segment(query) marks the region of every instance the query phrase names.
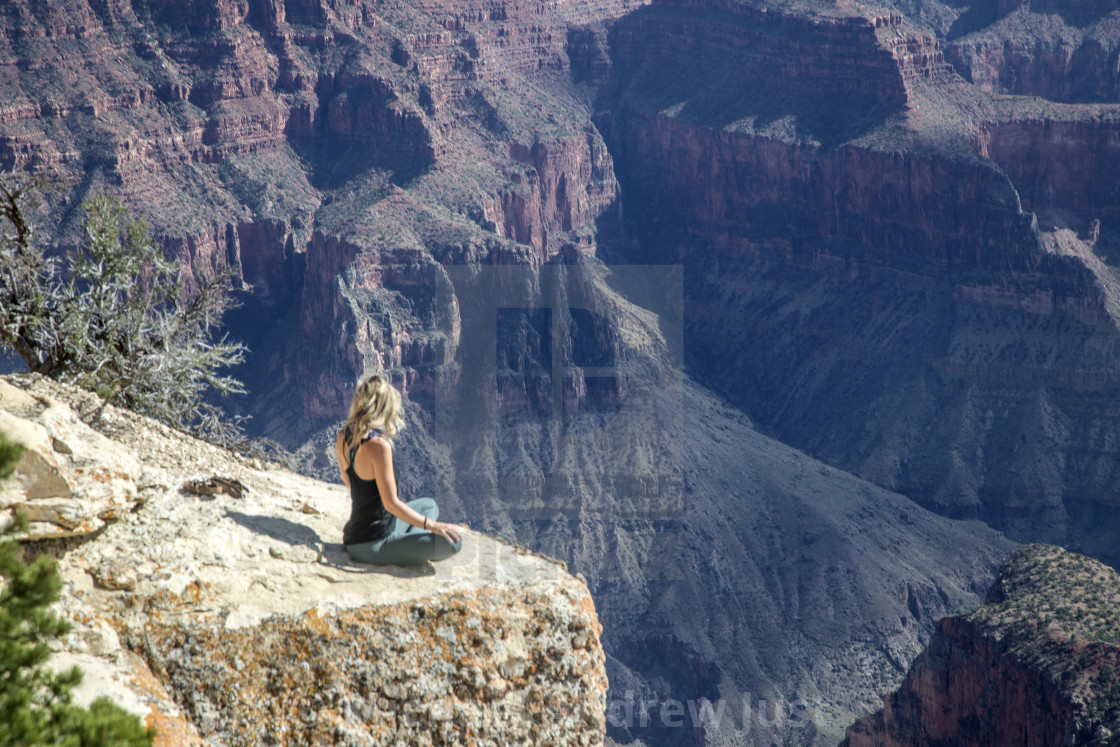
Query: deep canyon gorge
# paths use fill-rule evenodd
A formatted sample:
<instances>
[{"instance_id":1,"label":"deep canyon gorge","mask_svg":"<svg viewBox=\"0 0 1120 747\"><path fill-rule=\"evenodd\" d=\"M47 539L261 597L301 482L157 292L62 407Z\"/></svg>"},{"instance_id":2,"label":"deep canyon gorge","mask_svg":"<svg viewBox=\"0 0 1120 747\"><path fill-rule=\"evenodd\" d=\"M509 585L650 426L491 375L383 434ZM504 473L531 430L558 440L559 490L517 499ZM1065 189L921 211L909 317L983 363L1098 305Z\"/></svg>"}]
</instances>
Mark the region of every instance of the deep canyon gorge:
<instances>
[{"instance_id":1,"label":"deep canyon gorge","mask_svg":"<svg viewBox=\"0 0 1120 747\"><path fill-rule=\"evenodd\" d=\"M1016 543L1048 542L1120 567L1120 6L1113 2L821 1L631 0L53 0L0 6L0 166L65 178L37 219L56 245L79 241L83 199L102 190L122 197L190 276L203 278L232 265L241 302L226 327L252 351L238 374L251 392L228 407L252 418L249 429L291 448L303 473L333 481L333 436L361 376L387 369L407 397L409 425L399 440L402 494L438 496L446 516L561 560L585 577L604 629L608 737L621 744L835 744L932 653L963 648L960 615L979 606ZM698 725L690 714L666 722L659 708L670 700L726 705L726 717Z\"/></svg>"}]
</instances>

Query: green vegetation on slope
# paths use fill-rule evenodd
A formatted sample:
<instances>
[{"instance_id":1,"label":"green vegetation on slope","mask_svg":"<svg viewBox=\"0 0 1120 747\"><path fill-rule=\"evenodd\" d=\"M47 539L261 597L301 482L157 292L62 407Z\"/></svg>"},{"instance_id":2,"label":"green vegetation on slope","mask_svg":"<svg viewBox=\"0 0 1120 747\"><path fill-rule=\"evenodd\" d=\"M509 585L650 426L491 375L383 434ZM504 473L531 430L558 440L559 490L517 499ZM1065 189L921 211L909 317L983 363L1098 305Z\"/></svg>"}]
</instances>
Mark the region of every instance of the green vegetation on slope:
<instances>
[{"instance_id":1,"label":"green vegetation on slope","mask_svg":"<svg viewBox=\"0 0 1120 747\"><path fill-rule=\"evenodd\" d=\"M1097 642L1120 646L1120 577L1115 570L1091 558L1066 551L1056 546L1033 544L1016 551L1004 563L992 595L993 603L981 608L972 615L972 620L989 629L999 628L1009 641L1023 643L1034 640L1041 631L1074 642Z\"/></svg>"},{"instance_id":2,"label":"green vegetation on slope","mask_svg":"<svg viewBox=\"0 0 1120 747\"><path fill-rule=\"evenodd\" d=\"M967 619L1000 639L1023 664L1043 671L1078 703L1082 704L1089 723L1120 734L1120 678L1116 677L1120 664L1120 573L1097 561L1050 545L1033 544L1020 549L1007 558L990 595L990 603L970 614Z\"/></svg>"}]
</instances>

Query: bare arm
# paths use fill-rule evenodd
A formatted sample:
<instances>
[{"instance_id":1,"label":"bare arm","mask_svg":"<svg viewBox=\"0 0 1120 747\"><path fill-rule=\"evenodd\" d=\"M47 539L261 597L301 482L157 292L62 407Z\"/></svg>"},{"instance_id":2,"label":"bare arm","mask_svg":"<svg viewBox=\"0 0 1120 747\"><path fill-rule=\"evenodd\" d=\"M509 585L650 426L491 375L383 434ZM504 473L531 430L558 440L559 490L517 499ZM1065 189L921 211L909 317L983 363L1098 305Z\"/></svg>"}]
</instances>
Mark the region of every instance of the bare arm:
<instances>
[{"instance_id":1,"label":"bare arm","mask_svg":"<svg viewBox=\"0 0 1120 747\"><path fill-rule=\"evenodd\" d=\"M350 484L349 478L347 472L347 466L345 450L345 444L344 433L340 431L336 440L336 453L341 479L344 484L349 488Z\"/></svg>"},{"instance_id":2,"label":"bare arm","mask_svg":"<svg viewBox=\"0 0 1120 747\"><path fill-rule=\"evenodd\" d=\"M366 442L359 450L355 458L355 469L362 468L361 472L372 472L374 478L377 482L378 488L384 507L389 513L414 526L425 529L448 540L451 544L458 541L462 538L453 526L444 522L433 521L411 508L398 497L393 465L391 445L381 437L376 437Z\"/></svg>"}]
</instances>

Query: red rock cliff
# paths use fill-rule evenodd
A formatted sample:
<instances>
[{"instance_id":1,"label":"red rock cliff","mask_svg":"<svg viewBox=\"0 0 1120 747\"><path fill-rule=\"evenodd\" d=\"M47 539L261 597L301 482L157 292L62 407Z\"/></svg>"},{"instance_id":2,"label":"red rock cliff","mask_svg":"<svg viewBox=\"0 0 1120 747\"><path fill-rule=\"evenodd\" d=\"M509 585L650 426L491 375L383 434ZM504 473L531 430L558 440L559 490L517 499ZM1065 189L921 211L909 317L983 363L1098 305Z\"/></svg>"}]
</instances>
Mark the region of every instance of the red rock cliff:
<instances>
[{"instance_id":1,"label":"red rock cliff","mask_svg":"<svg viewBox=\"0 0 1120 747\"><path fill-rule=\"evenodd\" d=\"M547 261L569 246L594 252L592 224L618 197L612 160L585 107L569 90L569 29L594 27L629 10L630 0L571 2L338 3L231 0L210 3L150 2L86 3L57 0L35 8L13 3L0 10L0 165L69 175L77 187L51 213L64 224L59 240L74 240L81 214L70 207L97 189L118 193L149 222L165 249L202 276L232 264L249 296L236 333L251 340L255 388L285 386L300 392L297 408L312 419L342 413L353 380L370 367L408 367L408 386L431 390L442 374L427 369L452 362L455 346L453 307L433 305L437 261ZM260 329L260 318L284 324L287 335Z\"/></svg>"},{"instance_id":2,"label":"red rock cliff","mask_svg":"<svg viewBox=\"0 0 1120 747\"><path fill-rule=\"evenodd\" d=\"M983 747L1078 744L1111 745L1120 725L1120 693L1115 674L1120 661L1120 642L1115 611L1120 595L1120 575L1099 563L1052 546L1032 545L1013 554L1003 566L989 604L965 616L944 618L926 650L917 658L901 688L884 700L884 710L859 720L847 730L846 747L948 744Z\"/></svg>"},{"instance_id":3,"label":"red rock cliff","mask_svg":"<svg viewBox=\"0 0 1120 747\"><path fill-rule=\"evenodd\" d=\"M662 2L628 16L616 29L617 73L624 85L614 122L624 172L651 216L684 223L691 234L718 246L759 251L766 255L829 253L911 269L924 265L1013 266L1019 271L1038 272L1041 246L1012 181L973 140L963 139L947 149L923 109L940 108L933 116L956 117L946 102L930 99L930 91L945 89L953 95L965 95L932 36L909 28L899 15L804 18L709 2L702 13L686 3ZM967 123L956 136L967 137Z\"/></svg>"}]
</instances>

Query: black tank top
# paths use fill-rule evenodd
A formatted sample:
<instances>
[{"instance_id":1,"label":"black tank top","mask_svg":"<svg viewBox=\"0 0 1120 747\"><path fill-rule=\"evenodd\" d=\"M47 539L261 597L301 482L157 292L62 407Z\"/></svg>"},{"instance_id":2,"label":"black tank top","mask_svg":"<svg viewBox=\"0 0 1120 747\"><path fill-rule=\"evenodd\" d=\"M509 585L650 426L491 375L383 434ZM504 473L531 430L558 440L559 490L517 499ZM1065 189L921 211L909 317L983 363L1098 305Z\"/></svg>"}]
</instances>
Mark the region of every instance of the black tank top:
<instances>
[{"instance_id":1,"label":"black tank top","mask_svg":"<svg viewBox=\"0 0 1120 747\"><path fill-rule=\"evenodd\" d=\"M349 452L350 459L346 471L349 478L352 504L351 515L343 530L343 545L351 545L374 541L389 536L393 516L385 509L375 480L366 480L358 476L354 468L354 459L357 449L369 439L376 435L380 435L380 431L370 431L358 446ZM344 440L349 441L349 430L344 435Z\"/></svg>"}]
</instances>

